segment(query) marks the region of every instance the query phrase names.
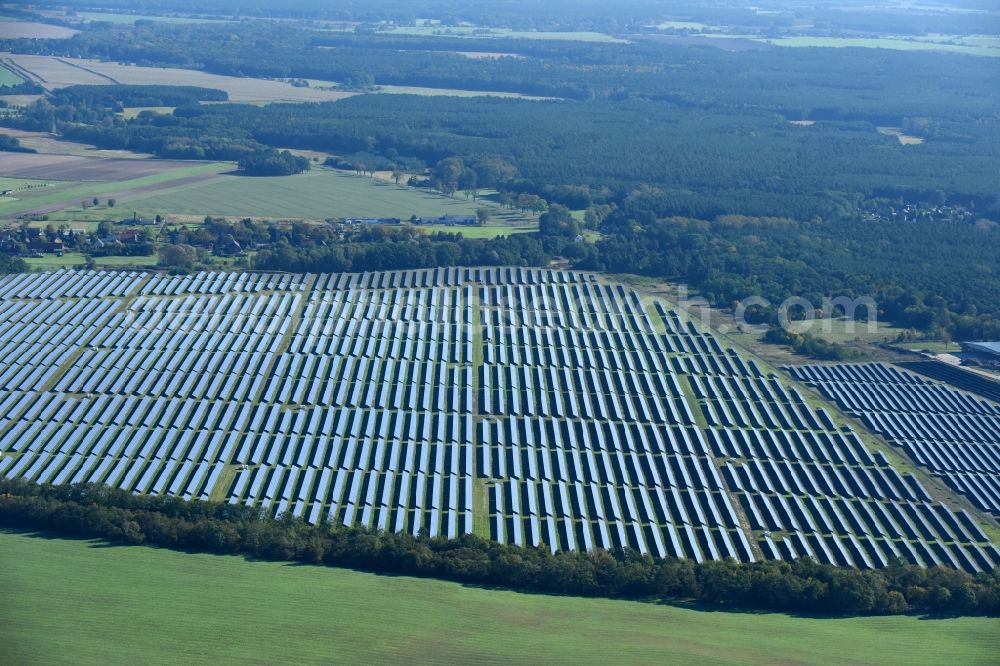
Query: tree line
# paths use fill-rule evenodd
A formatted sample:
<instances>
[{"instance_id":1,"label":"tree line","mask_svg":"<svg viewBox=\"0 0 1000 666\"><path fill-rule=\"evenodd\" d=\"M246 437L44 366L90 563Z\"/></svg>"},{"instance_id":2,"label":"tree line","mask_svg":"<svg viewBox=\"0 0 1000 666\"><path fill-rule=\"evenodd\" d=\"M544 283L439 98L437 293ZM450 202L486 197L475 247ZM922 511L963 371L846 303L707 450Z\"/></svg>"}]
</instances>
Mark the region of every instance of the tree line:
<instances>
[{"instance_id":1,"label":"tree line","mask_svg":"<svg viewBox=\"0 0 1000 666\"><path fill-rule=\"evenodd\" d=\"M975 340L1000 338L1000 279L988 267L1000 265L1000 225L945 224L934 221L868 223L864 221L831 223L726 215L711 221L686 218L656 218L635 206L589 208L582 224L560 204L551 204L539 218L539 233L475 240L453 233L412 226L387 227L371 225L340 229L334 224L279 223L246 219L237 221L209 218L198 228L174 227L165 232L168 243L213 248L238 247L258 250L252 262L257 269L299 272L348 272L458 266L543 266L560 257L577 269L644 275L689 284L716 307L733 308L753 296L763 297L773 305L748 311L748 319L777 327L780 304L792 296L808 300L816 312L791 312L791 316L856 316L863 322L874 318L926 337ZM790 345L808 356L845 361L849 351L814 337L789 335L776 331L770 341ZM867 310L823 312L824 300L872 298L878 306L874 313ZM602 232L597 242L579 241L584 225Z\"/></svg>"},{"instance_id":2,"label":"tree line","mask_svg":"<svg viewBox=\"0 0 1000 666\"><path fill-rule=\"evenodd\" d=\"M630 550L551 553L547 547L530 548L501 544L468 534L453 540L321 523L314 526L287 514L276 520L268 517L262 509L216 502L185 501L168 496L142 496L100 485L55 486L0 479L0 525L9 528L40 530L60 535L189 550L435 578L532 592L600 597L695 602L713 607L849 615L920 613L975 615L992 615L1000 612L1000 574L996 571L974 575L944 567L923 568L896 561L883 570L862 570L823 565L807 558L786 562L740 563L731 559L698 563L688 559L656 558Z\"/></svg>"},{"instance_id":3,"label":"tree line","mask_svg":"<svg viewBox=\"0 0 1000 666\"><path fill-rule=\"evenodd\" d=\"M762 323L775 324L778 306L789 297L801 297L812 303L820 315L852 314L821 312L825 298L873 298L879 308L874 314L861 307L855 314L866 320L872 318L933 337L972 340L1000 338L1000 276L991 268L1000 265L1000 225L946 224L934 221L868 223L862 220L833 223L725 215L711 221L672 217L658 218L643 207L626 205L613 211L600 226L605 235L594 244L583 244L575 266L582 269L632 273L670 279L692 285L713 305L730 309L751 296L765 297L773 306L755 314ZM811 349L829 353L814 340Z\"/></svg>"}]
</instances>

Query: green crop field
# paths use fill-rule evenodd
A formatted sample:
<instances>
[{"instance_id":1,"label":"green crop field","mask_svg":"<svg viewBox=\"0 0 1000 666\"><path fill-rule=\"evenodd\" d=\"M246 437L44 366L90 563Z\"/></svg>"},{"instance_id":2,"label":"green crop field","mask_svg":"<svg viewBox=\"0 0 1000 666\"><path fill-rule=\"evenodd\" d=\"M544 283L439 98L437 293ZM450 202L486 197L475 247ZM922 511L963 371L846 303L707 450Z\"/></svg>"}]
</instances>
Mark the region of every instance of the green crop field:
<instances>
[{"instance_id":1,"label":"green crop field","mask_svg":"<svg viewBox=\"0 0 1000 666\"><path fill-rule=\"evenodd\" d=\"M143 547L108 547L100 543L54 539L12 532L0 532L0 563L5 573L5 590L0 602L5 659L16 664L213 663L329 663L405 661L416 663L474 663L484 661L524 663L773 663L988 664L1000 650L1000 620L987 618L927 620L914 617L806 618L782 615L709 612L646 603L529 595L402 577L386 577L344 570L249 561L236 557L181 553Z\"/></svg>"},{"instance_id":2,"label":"green crop field","mask_svg":"<svg viewBox=\"0 0 1000 666\"><path fill-rule=\"evenodd\" d=\"M411 189L327 169L317 169L308 173L290 177L258 178L227 176L189 184L150 195L127 199L128 206L142 212L170 214L231 216L251 216L255 218L300 219L320 219L350 217L393 217L407 219L414 215L427 218L454 215L474 214L483 204L461 198L448 198L435 193Z\"/></svg>"}]
</instances>

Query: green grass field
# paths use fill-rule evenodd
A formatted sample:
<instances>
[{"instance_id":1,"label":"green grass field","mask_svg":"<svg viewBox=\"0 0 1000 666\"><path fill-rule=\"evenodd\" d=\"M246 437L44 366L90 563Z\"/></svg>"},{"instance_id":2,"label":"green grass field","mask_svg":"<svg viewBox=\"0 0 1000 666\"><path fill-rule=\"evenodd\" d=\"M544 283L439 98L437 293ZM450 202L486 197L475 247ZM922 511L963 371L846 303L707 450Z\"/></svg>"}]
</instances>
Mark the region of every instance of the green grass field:
<instances>
[{"instance_id":1,"label":"green grass field","mask_svg":"<svg viewBox=\"0 0 1000 666\"><path fill-rule=\"evenodd\" d=\"M537 231L537 225L513 226L509 226L493 224L482 226L467 226L457 227L435 226L420 227L430 233L439 232L450 233L460 233L466 238L494 238L500 236L506 236L519 233L524 233Z\"/></svg>"},{"instance_id":2,"label":"green grass field","mask_svg":"<svg viewBox=\"0 0 1000 666\"><path fill-rule=\"evenodd\" d=\"M26 192L31 188L51 187L56 183L43 180L0 177L0 191L13 190L15 197L24 192Z\"/></svg>"},{"instance_id":3,"label":"green grass field","mask_svg":"<svg viewBox=\"0 0 1000 666\"><path fill-rule=\"evenodd\" d=\"M991 664L1000 650L1000 620L988 618L928 620L911 617L873 618L802 618L776 614L708 612L647 603L540 596L464 587L458 584L278 563L249 562L237 557L181 553L143 547L109 547L93 542L54 539L0 531L0 565L5 574L4 594L0 598L0 630L7 664L324 663L379 663L404 660L411 663L546 663L933 664Z\"/></svg>"},{"instance_id":4,"label":"green grass field","mask_svg":"<svg viewBox=\"0 0 1000 666\"><path fill-rule=\"evenodd\" d=\"M162 115L169 115L173 113L176 107L130 107L132 108L127 108L119 115L126 119L133 119L137 117L144 111L150 111Z\"/></svg>"},{"instance_id":5,"label":"green grass field","mask_svg":"<svg viewBox=\"0 0 1000 666\"><path fill-rule=\"evenodd\" d=\"M18 85L25 80L20 76L5 66L0 66L0 87L13 86Z\"/></svg>"},{"instance_id":6,"label":"green grass field","mask_svg":"<svg viewBox=\"0 0 1000 666\"><path fill-rule=\"evenodd\" d=\"M47 253L38 258L32 257L24 258L30 269L37 271L52 271L64 268L69 269L85 264L87 258L80 252L67 252L61 257ZM158 258L154 255L149 256L119 256L95 257L94 261L98 269L103 268L117 269L126 268L148 269L156 266Z\"/></svg>"},{"instance_id":7,"label":"green grass field","mask_svg":"<svg viewBox=\"0 0 1000 666\"><path fill-rule=\"evenodd\" d=\"M407 219L414 215L421 217L474 214L483 204L461 198L452 198L327 169L315 169L308 173L290 177L262 178L227 176L189 184L150 195L127 199L127 206L140 212L190 215L239 216L279 219L321 219L347 217L393 217ZM494 217L502 218L498 210Z\"/></svg>"}]
</instances>

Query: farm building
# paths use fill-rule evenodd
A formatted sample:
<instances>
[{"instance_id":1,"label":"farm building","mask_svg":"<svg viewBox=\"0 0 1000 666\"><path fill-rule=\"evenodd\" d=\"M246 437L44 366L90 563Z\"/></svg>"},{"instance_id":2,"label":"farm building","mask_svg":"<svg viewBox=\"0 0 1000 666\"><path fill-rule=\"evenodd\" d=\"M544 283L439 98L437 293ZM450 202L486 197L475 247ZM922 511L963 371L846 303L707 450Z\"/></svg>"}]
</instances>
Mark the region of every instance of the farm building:
<instances>
[{"instance_id":1,"label":"farm building","mask_svg":"<svg viewBox=\"0 0 1000 666\"><path fill-rule=\"evenodd\" d=\"M990 358L996 360L1000 360L1000 342L966 342L961 345L964 352Z\"/></svg>"},{"instance_id":2,"label":"farm building","mask_svg":"<svg viewBox=\"0 0 1000 666\"><path fill-rule=\"evenodd\" d=\"M400 218L344 218L344 224L349 225L359 224L382 225L397 225L401 223Z\"/></svg>"},{"instance_id":3,"label":"farm building","mask_svg":"<svg viewBox=\"0 0 1000 666\"><path fill-rule=\"evenodd\" d=\"M28 242L28 250L36 252L62 252L64 249L64 243L59 237L51 241L43 237L39 237L33 239Z\"/></svg>"}]
</instances>

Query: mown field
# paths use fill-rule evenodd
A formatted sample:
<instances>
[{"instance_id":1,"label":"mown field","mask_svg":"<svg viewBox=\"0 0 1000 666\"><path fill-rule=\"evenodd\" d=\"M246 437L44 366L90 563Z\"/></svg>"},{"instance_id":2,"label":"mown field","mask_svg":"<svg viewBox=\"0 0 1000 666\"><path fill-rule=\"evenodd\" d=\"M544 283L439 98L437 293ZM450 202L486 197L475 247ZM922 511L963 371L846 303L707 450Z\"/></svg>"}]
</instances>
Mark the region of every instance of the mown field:
<instances>
[{"instance_id":1,"label":"mown field","mask_svg":"<svg viewBox=\"0 0 1000 666\"><path fill-rule=\"evenodd\" d=\"M188 184L153 194L127 199L128 206L139 211L169 214L229 216L248 216L256 218L284 218L321 219L343 217L393 217L407 219L414 215L425 217L474 214L478 208L487 205L462 198L452 198L327 169L317 169L305 174L278 178L255 178L226 176ZM521 219L512 214L504 218L496 208L496 222L517 222Z\"/></svg>"},{"instance_id":2,"label":"mown field","mask_svg":"<svg viewBox=\"0 0 1000 666\"><path fill-rule=\"evenodd\" d=\"M991 664L1000 648L1000 620L987 618L927 620L914 617L866 618L805 618L782 615L709 612L644 603L529 595L464 587L458 584L278 563L249 562L237 557L180 553L142 547L111 547L92 542L54 539L13 532L0 532L0 563L5 573L5 592L0 601L5 659L17 664L218 663L325 663L405 661L416 663L684 663Z\"/></svg>"}]
</instances>

